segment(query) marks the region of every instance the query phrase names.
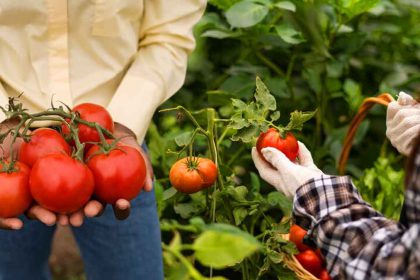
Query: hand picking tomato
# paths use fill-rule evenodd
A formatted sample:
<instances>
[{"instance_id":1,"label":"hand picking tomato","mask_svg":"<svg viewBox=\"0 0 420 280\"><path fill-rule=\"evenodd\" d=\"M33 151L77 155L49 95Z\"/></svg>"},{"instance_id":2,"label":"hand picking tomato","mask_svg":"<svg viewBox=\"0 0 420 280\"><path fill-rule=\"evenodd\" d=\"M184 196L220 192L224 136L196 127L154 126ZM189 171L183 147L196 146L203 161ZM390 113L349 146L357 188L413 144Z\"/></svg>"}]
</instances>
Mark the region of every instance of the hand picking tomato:
<instances>
[{"instance_id":1,"label":"hand picking tomato","mask_svg":"<svg viewBox=\"0 0 420 280\"><path fill-rule=\"evenodd\" d=\"M95 196L101 201L111 204L115 204L118 199L132 200L139 194L145 183L146 177L146 163L139 151L132 147L121 144L117 144L116 148L104 153L99 146L96 145L91 148L86 155L88 168L93 172L95 183Z\"/></svg>"},{"instance_id":2,"label":"hand picking tomato","mask_svg":"<svg viewBox=\"0 0 420 280\"><path fill-rule=\"evenodd\" d=\"M44 156L55 153L61 153L69 155L71 154L71 148L62 136L56 131L52 129L48 128L39 128L32 132L31 137L29 142L24 142L21 146L19 152L19 161L20 161L26 164L30 167L33 166L38 159Z\"/></svg>"},{"instance_id":3,"label":"hand picking tomato","mask_svg":"<svg viewBox=\"0 0 420 280\"><path fill-rule=\"evenodd\" d=\"M317 277L319 276L321 271L323 268L323 263L322 261L313 250L307 250L300 253L295 256L296 258L303 267L312 274Z\"/></svg>"},{"instance_id":4,"label":"hand picking tomato","mask_svg":"<svg viewBox=\"0 0 420 280\"><path fill-rule=\"evenodd\" d=\"M320 272L319 279L322 280L331 280L331 278L327 270L325 269L324 269Z\"/></svg>"},{"instance_id":5,"label":"hand picking tomato","mask_svg":"<svg viewBox=\"0 0 420 280\"><path fill-rule=\"evenodd\" d=\"M114 129L114 123L111 116L107 110L102 106L90 103L82 103L71 110L79 113L81 119L91 122L96 122L104 128L113 133ZM81 143L90 142L99 142L100 140L99 134L95 128L92 128L82 124L79 124L78 127L79 132L78 133L79 139ZM62 125L62 130L65 135L70 133L69 129L66 125Z\"/></svg>"},{"instance_id":6,"label":"hand picking tomato","mask_svg":"<svg viewBox=\"0 0 420 280\"><path fill-rule=\"evenodd\" d=\"M29 186L29 177L30 169L24 164L20 162L16 162L14 167L16 170L10 173L4 172L0 172L0 218L12 218L18 216L28 209L32 201L32 197L30 193ZM4 168L1 164L0 168Z\"/></svg>"},{"instance_id":7,"label":"hand picking tomato","mask_svg":"<svg viewBox=\"0 0 420 280\"><path fill-rule=\"evenodd\" d=\"M307 231L295 224L296 225L292 225L290 229L290 233L289 237L290 241L294 243L299 251L300 252L302 252L306 250L310 250L311 248L303 243L303 239L307 232Z\"/></svg>"},{"instance_id":8,"label":"hand picking tomato","mask_svg":"<svg viewBox=\"0 0 420 280\"><path fill-rule=\"evenodd\" d=\"M92 195L94 190L94 179L92 174L88 167L83 163L64 154L52 154L41 158L34 165L30 174L30 189L33 197L39 205L51 211L62 214L67 214L72 213L80 209L88 202Z\"/></svg>"},{"instance_id":9,"label":"hand picking tomato","mask_svg":"<svg viewBox=\"0 0 420 280\"><path fill-rule=\"evenodd\" d=\"M209 187L213 185L217 178L217 168L215 164L212 160L206 158L194 157L186 157L176 162L171 168L169 177L171 183L174 188L183 193L191 194L197 192L201 190Z\"/></svg>"},{"instance_id":10,"label":"hand picking tomato","mask_svg":"<svg viewBox=\"0 0 420 280\"><path fill-rule=\"evenodd\" d=\"M261 151L263 148L270 147L276 148L285 154L287 158L288 158L293 162L295 161L298 154L299 148L297 140L291 132L287 133L285 138L282 138L278 131L274 128L270 128L265 132L261 133L258 138L256 146L257 150L261 156Z\"/></svg>"}]
</instances>

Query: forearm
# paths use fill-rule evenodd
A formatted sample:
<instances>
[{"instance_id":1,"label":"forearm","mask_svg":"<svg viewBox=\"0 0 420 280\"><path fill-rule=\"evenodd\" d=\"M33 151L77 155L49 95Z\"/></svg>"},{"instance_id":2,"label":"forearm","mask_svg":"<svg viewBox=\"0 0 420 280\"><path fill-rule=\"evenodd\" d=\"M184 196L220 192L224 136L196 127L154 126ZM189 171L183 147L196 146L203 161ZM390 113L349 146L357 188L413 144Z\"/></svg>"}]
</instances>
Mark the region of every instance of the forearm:
<instances>
[{"instance_id":1,"label":"forearm","mask_svg":"<svg viewBox=\"0 0 420 280\"><path fill-rule=\"evenodd\" d=\"M308 234L321 250L326 259L328 268L332 276L348 279L363 279L371 277L377 278L389 276L406 276L414 271L400 271L397 265L401 267L411 267L420 263L412 257L414 251L418 244L417 238L412 238L414 233L417 237L418 225L414 225L407 231L403 226L396 222L385 218L362 199L348 177L323 176L318 179L309 181L297 190L294 203L294 216L297 223L309 229Z\"/></svg>"}]
</instances>

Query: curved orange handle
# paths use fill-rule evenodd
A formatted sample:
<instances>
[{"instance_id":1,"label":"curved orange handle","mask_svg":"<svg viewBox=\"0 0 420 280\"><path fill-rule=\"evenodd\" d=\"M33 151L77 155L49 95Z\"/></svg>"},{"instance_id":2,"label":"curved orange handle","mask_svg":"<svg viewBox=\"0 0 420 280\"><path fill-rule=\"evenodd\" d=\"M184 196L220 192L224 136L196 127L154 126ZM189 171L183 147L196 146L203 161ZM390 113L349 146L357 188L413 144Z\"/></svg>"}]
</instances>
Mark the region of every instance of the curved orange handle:
<instances>
[{"instance_id":1,"label":"curved orange handle","mask_svg":"<svg viewBox=\"0 0 420 280\"><path fill-rule=\"evenodd\" d=\"M340 175L344 174L349 155L353 142L355 136L358 128L362 122L365 118L369 111L375 104L379 104L385 106L386 106L395 99L388 93L384 93L374 97L365 98L357 113L350 124L349 129L346 136L343 144L343 148L341 152L338 164L338 170Z\"/></svg>"}]
</instances>

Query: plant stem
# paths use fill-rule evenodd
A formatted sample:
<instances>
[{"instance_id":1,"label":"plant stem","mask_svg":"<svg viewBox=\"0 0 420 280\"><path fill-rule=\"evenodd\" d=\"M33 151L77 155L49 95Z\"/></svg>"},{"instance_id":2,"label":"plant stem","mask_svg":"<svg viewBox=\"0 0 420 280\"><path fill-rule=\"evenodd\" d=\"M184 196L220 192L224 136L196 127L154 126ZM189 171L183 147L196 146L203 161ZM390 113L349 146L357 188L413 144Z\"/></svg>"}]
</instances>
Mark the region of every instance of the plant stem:
<instances>
[{"instance_id":1,"label":"plant stem","mask_svg":"<svg viewBox=\"0 0 420 280\"><path fill-rule=\"evenodd\" d=\"M263 54L259 51L256 51L255 53L258 58L268 67L273 71L279 76L281 77L285 77L285 73L276 65L272 62Z\"/></svg>"},{"instance_id":2,"label":"plant stem","mask_svg":"<svg viewBox=\"0 0 420 280\"><path fill-rule=\"evenodd\" d=\"M179 251L175 250L163 243L162 244L162 248L173 255L180 260L180 261L187 269L191 277L196 280L203 280L203 277L194 267Z\"/></svg>"}]
</instances>

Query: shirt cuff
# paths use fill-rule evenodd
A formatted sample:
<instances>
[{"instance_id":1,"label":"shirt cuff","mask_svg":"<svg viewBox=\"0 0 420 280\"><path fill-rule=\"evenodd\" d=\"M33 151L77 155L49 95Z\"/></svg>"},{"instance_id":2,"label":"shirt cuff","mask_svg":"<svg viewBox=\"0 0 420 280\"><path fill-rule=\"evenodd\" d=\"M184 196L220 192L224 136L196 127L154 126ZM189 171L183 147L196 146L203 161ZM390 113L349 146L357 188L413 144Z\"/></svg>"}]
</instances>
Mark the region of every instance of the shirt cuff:
<instances>
[{"instance_id":1,"label":"shirt cuff","mask_svg":"<svg viewBox=\"0 0 420 280\"><path fill-rule=\"evenodd\" d=\"M353 204L359 204L368 205L361 197L357 190L348 176L340 176L320 175L322 176L310 180L300 187L296 192L293 205L293 216L296 224L307 229L312 229L318 222L331 213L340 209L348 207Z\"/></svg>"},{"instance_id":2,"label":"shirt cuff","mask_svg":"<svg viewBox=\"0 0 420 280\"><path fill-rule=\"evenodd\" d=\"M163 89L149 80L141 77L133 76L128 74L124 78L107 108L115 122L119 122L133 131L136 135L138 142L142 143L146 134L149 125L155 111L161 103L163 99Z\"/></svg>"}]
</instances>

